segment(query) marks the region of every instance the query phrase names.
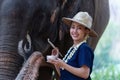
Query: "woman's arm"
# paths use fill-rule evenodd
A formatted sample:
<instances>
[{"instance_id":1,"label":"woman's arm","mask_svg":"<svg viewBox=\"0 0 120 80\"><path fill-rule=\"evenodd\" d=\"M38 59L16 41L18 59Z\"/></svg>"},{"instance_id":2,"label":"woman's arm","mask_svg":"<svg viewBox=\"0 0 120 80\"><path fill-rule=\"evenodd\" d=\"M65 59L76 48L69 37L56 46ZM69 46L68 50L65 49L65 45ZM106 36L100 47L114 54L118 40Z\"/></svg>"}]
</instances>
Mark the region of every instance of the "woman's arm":
<instances>
[{"instance_id":1,"label":"woman's arm","mask_svg":"<svg viewBox=\"0 0 120 80\"><path fill-rule=\"evenodd\" d=\"M60 75L60 68L66 69L66 70L75 75L82 78L87 79L89 77L90 69L90 68L85 65L83 65L83 66L79 68L73 67L67 64L62 60L58 58L56 59L54 61L54 59L46 61L54 65L59 75ZM59 50L56 48L57 49L53 49L52 52L53 55L57 53L58 53Z\"/></svg>"},{"instance_id":2,"label":"woman's arm","mask_svg":"<svg viewBox=\"0 0 120 80\"><path fill-rule=\"evenodd\" d=\"M60 59L56 59L58 60L50 60L49 62L55 65L56 65L61 68L65 69L71 73L79 77L86 79L89 77L90 69L90 68L85 65L81 66L83 67L77 68L73 67L67 64Z\"/></svg>"},{"instance_id":3,"label":"woman's arm","mask_svg":"<svg viewBox=\"0 0 120 80\"><path fill-rule=\"evenodd\" d=\"M85 65L81 66L83 67L77 68L73 67L65 63L65 64L62 65L62 67L71 73L79 77L86 79L89 77L90 69L90 68Z\"/></svg>"}]
</instances>

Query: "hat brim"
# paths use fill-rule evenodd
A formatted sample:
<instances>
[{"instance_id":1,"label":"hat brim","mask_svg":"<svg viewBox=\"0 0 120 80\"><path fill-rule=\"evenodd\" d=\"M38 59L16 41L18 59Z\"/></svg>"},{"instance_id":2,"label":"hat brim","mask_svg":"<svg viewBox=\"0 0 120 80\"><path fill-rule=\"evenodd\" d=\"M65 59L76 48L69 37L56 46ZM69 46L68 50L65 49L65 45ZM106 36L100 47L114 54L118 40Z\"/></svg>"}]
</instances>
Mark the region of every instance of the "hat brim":
<instances>
[{"instance_id":1,"label":"hat brim","mask_svg":"<svg viewBox=\"0 0 120 80\"><path fill-rule=\"evenodd\" d=\"M62 20L66 25L71 26L72 21L73 22L76 22L83 26L87 28L85 24L79 22L73 19L64 17L63 16ZM90 29L88 28L90 31L89 36L94 37L98 37L98 34L92 29Z\"/></svg>"}]
</instances>

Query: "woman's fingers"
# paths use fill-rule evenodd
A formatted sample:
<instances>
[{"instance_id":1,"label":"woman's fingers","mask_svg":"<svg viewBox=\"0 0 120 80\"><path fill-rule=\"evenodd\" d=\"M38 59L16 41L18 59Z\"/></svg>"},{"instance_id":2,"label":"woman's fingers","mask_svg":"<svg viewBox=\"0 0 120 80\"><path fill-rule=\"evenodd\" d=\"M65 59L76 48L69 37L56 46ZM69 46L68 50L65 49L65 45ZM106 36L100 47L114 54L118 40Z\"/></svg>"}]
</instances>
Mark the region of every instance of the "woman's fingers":
<instances>
[{"instance_id":1,"label":"woman's fingers","mask_svg":"<svg viewBox=\"0 0 120 80\"><path fill-rule=\"evenodd\" d=\"M55 59L57 60L50 59L46 62L48 62L54 65L59 67L63 67L64 62L62 62L64 61L59 58Z\"/></svg>"},{"instance_id":2,"label":"woman's fingers","mask_svg":"<svg viewBox=\"0 0 120 80\"><path fill-rule=\"evenodd\" d=\"M58 64L57 60L48 59L50 60L46 61L52 64L57 65Z\"/></svg>"}]
</instances>

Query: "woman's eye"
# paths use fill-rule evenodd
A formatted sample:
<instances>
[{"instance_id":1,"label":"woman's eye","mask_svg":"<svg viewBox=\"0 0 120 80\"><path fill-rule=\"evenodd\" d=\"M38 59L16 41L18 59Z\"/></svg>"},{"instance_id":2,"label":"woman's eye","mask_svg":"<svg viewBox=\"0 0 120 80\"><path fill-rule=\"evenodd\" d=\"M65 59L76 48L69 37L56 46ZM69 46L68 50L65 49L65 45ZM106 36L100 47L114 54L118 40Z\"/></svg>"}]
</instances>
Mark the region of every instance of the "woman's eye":
<instances>
[{"instance_id":1,"label":"woman's eye","mask_svg":"<svg viewBox=\"0 0 120 80\"><path fill-rule=\"evenodd\" d=\"M79 29L81 29L81 27L76 28Z\"/></svg>"},{"instance_id":2,"label":"woman's eye","mask_svg":"<svg viewBox=\"0 0 120 80\"><path fill-rule=\"evenodd\" d=\"M70 27L73 29L76 27L72 26Z\"/></svg>"}]
</instances>

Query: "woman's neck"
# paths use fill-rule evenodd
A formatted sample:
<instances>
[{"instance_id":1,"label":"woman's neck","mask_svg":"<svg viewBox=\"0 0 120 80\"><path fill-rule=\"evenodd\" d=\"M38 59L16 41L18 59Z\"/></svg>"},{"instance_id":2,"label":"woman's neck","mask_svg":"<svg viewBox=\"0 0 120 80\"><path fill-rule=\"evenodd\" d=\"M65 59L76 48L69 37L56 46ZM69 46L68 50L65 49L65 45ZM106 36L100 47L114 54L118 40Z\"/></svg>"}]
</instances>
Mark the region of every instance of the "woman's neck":
<instances>
[{"instance_id":1,"label":"woman's neck","mask_svg":"<svg viewBox=\"0 0 120 80\"><path fill-rule=\"evenodd\" d=\"M73 42L73 46L75 46L79 44L81 42L85 40L78 40L80 41L75 41Z\"/></svg>"},{"instance_id":2,"label":"woman's neck","mask_svg":"<svg viewBox=\"0 0 120 80\"><path fill-rule=\"evenodd\" d=\"M80 40L82 41L77 41L76 43L76 40L73 44L73 47L75 47L80 44L84 42L86 42L86 40Z\"/></svg>"}]
</instances>

